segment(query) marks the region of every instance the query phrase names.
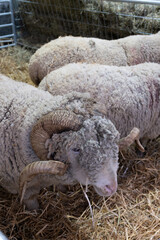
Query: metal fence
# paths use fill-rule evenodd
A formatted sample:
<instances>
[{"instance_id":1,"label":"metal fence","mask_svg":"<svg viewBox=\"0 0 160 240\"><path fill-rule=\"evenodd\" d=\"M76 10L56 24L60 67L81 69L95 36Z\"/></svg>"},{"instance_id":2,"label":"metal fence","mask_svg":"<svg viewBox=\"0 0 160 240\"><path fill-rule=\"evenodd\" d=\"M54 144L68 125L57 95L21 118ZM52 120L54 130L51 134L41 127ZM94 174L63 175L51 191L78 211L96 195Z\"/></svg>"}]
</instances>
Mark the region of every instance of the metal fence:
<instances>
[{"instance_id":1,"label":"metal fence","mask_svg":"<svg viewBox=\"0 0 160 240\"><path fill-rule=\"evenodd\" d=\"M18 37L18 41L20 44L27 45L31 47L38 47L42 44L60 36L69 35L77 36L96 37L107 39L117 39L117 38L135 34L151 34L160 31L160 1L128 0L113 0L109 1L103 0L15 0L17 7L16 24L18 21L17 27L21 27L17 31Z\"/></svg>"},{"instance_id":2,"label":"metal fence","mask_svg":"<svg viewBox=\"0 0 160 240\"><path fill-rule=\"evenodd\" d=\"M6 47L10 46L14 46L16 43L16 37L15 26L14 19L13 8L12 1L10 0L0 0L0 49Z\"/></svg>"}]
</instances>

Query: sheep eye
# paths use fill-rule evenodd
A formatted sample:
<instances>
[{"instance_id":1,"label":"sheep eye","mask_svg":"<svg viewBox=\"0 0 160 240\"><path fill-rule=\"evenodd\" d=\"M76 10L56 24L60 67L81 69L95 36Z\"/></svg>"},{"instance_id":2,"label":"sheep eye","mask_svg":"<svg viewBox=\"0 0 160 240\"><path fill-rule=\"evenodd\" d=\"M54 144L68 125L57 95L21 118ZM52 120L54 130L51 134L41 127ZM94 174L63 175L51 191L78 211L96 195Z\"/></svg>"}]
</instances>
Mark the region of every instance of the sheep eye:
<instances>
[{"instance_id":1,"label":"sheep eye","mask_svg":"<svg viewBox=\"0 0 160 240\"><path fill-rule=\"evenodd\" d=\"M53 152L50 156L50 159L54 160L56 153L57 152Z\"/></svg>"},{"instance_id":2,"label":"sheep eye","mask_svg":"<svg viewBox=\"0 0 160 240\"><path fill-rule=\"evenodd\" d=\"M71 150L77 153L81 152L80 151L80 149L78 148L74 148Z\"/></svg>"}]
</instances>

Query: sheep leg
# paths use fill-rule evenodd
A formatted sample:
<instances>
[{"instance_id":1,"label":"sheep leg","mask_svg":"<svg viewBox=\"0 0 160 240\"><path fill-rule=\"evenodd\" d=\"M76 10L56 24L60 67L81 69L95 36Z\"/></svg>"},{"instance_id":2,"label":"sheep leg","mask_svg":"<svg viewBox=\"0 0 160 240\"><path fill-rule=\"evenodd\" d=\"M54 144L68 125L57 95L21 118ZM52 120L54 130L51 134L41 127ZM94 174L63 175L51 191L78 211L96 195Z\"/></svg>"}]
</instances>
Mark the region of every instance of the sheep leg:
<instances>
[{"instance_id":1,"label":"sheep leg","mask_svg":"<svg viewBox=\"0 0 160 240\"><path fill-rule=\"evenodd\" d=\"M38 210L39 208L39 204L37 199L37 195L34 195L30 196L30 198L26 199L23 200L23 202L28 210Z\"/></svg>"},{"instance_id":2,"label":"sheep leg","mask_svg":"<svg viewBox=\"0 0 160 240\"><path fill-rule=\"evenodd\" d=\"M30 186L31 187L27 188L25 192L22 200L23 202L26 206L28 210L37 210L39 208L39 204L37 198L38 193L39 195L40 187L36 185L32 186L34 185Z\"/></svg>"}]
</instances>

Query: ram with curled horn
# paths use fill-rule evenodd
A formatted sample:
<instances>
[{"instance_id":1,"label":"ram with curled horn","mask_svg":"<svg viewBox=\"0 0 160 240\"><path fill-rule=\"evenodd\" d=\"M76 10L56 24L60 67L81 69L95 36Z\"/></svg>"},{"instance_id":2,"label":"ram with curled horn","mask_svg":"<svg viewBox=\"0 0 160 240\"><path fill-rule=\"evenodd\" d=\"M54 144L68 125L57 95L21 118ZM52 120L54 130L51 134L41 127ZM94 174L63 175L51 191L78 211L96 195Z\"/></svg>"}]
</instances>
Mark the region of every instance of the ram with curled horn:
<instances>
[{"instance_id":1,"label":"ram with curled horn","mask_svg":"<svg viewBox=\"0 0 160 240\"><path fill-rule=\"evenodd\" d=\"M23 170L20 175L20 188L21 204L24 199L25 192L27 187L27 183L31 182L34 177L41 174L46 174L62 176L66 173L68 166L69 168L70 159L66 158L64 164L60 161L52 161L54 160L43 161L50 156L47 149L45 148L46 142L53 134L60 133L64 131L68 131L71 130L75 131L79 129L82 125L82 120L73 113L63 110L58 110L53 113L50 113L40 119L33 128L31 134L31 143L34 150L37 155L42 161L34 162L26 166ZM138 142L137 145L141 151L145 151L144 150L138 139L139 134L139 130L135 127L126 138L121 139L118 144L121 151L127 148L136 141ZM95 186L95 190L102 195L108 195L112 194L116 191L117 185L115 178L112 186L107 185L105 190L102 191ZM33 198L37 205L38 204L36 200L36 195L34 191L34 195L27 197L27 204L30 199L32 201L32 205L35 209L35 204L33 204ZM84 181L83 179L80 179L80 183ZM105 171L103 177L105 180ZM86 181L88 181L87 178L86 176ZM38 191L37 185L36 188ZM33 185L32 188L33 192Z\"/></svg>"},{"instance_id":2,"label":"ram with curled horn","mask_svg":"<svg viewBox=\"0 0 160 240\"><path fill-rule=\"evenodd\" d=\"M120 141L120 134L111 120L103 114L96 113L94 104L89 95L82 93L75 93L54 97L49 93L38 89L30 85L23 83L14 81L2 75L0 75L0 152L0 185L13 194L19 193L22 202L30 209L38 208L37 195L41 188L53 185L72 185L78 183L85 185L92 185L98 194L102 196L109 196L115 193L117 189L117 176L119 148L127 147L135 141L139 144L139 129L130 130L135 126L126 130L130 134L126 137L127 134L121 133L122 138Z\"/></svg>"}]
</instances>

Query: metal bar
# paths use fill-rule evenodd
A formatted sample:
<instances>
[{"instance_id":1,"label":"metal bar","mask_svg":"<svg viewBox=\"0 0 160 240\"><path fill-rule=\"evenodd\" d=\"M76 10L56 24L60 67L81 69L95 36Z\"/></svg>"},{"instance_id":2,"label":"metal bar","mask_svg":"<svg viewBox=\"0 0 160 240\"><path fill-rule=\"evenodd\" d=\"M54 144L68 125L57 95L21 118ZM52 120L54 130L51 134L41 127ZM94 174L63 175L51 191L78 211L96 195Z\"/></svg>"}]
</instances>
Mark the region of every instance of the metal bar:
<instances>
[{"instance_id":1,"label":"metal bar","mask_svg":"<svg viewBox=\"0 0 160 240\"><path fill-rule=\"evenodd\" d=\"M155 20L160 20L160 18L156 17L140 16L134 15L125 14L121 13L116 13L118 17L119 16L123 16L133 18L133 17L136 18L142 19Z\"/></svg>"},{"instance_id":2,"label":"metal bar","mask_svg":"<svg viewBox=\"0 0 160 240\"><path fill-rule=\"evenodd\" d=\"M160 20L160 19L159 17L155 17L139 16L126 14L117 12L114 12L119 16L125 16L133 18L133 17L145 19L149 19ZM56 17L52 16L51 18L60 20L64 20L64 19L60 17ZM45 18L50 18L49 15L44 15L44 14L42 15L40 12L39 16L42 16L47 17ZM70 20L69 21L68 19L64 21L76 22L81 23L80 21ZM101 11L92 10L93 13L102 13ZM108 12L102 12L104 13L102 14L109 15L112 13ZM26 12L26 11L24 13L29 15L33 14L30 12ZM89 12L91 11L86 9L85 12Z\"/></svg>"},{"instance_id":3,"label":"metal bar","mask_svg":"<svg viewBox=\"0 0 160 240\"><path fill-rule=\"evenodd\" d=\"M152 4L147 2L145 3L140 0L136 2L136 0L132 1L133 0L106 0L109 2L113 2L120 3L124 2L128 3L143 4L158 5L160 5L160 1L157 2L157 4L152 3L154 4ZM88 12L101 13L103 13L101 12L106 13L100 10L96 10L92 9L93 10L86 9L84 10L83 8L83 11ZM76 7L65 7L65 9L71 10L75 10L77 11L81 10L79 7L79 9ZM25 11L26 14L32 14L32 12L29 12ZM52 5L47 5L50 6L52 7ZM63 8L64 10L64 7L62 7Z\"/></svg>"},{"instance_id":4,"label":"metal bar","mask_svg":"<svg viewBox=\"0 0 160 240\"><path fill-rule=\"evenodd\" d=\"M15 35L13 34L10 34L6 35L0 36L0 39L5 38L13 37Z\"/></svg>"},{"instance_id":5,"label":"metal bar","mask_svg":"<svg viewBox=\"0 0 160 240\"><path fill-rule=\"evenodd\" d=\"M0 28L11 26L14 24L12 23L8 23L10 24L4 24L0 25Z\"/></svg>"},{"instance_id":6,"label":"metal bar","mask_svg":"<svg viewBox=\"0 0 160 240\"><path fill-rule=\"evenodd\" d=\"M29 1L25 0L19 0L19 2L28 3L33 4L37 4L38 5L40 3L36 2L32 1L32 2L28 0Z\"/></svg>"},{"instance_id":7,"label":"metal bar","mask_svg":"<svg viewBox=\"0 0 160 240\"><path fill-rule=\"evenodd\" d=\"M22 43L18 41L17 40L17 44L26 48L31 49L37 50L38 48L39 47L30 46L24 43Z\"/></svg>"},{"instance_id":8,"label":"metal bar","mask_svg":"<svg viewBox=\"0 0 160 240\"><path fill-rule=\"evenodd\" d=\"M142 4L159 5L160 5L160 1L152 0L147 0L149 1L145 0L109 0L107 1L116 2L125 2L129 3Z\"/></svg>"},{"instance_id":9,"label":"metal bar","mask_svg":"<svg viewBox=\"0 0 160 240\"><path fill-rule=\"evenodd\" d=\"M4 39L0 40L0 43L6 43L13 42L13 39L5 39L3 40Z\"/></svg>"},{"instance_id":10,"label":"metal bar","mask_svg":"<svg viewBox=\"0 0 160 240\"><path fill-rule=\"evenodd\" d=\"M0 13L0 17L1 16L11 15L11 12L7 12L3 13Z\"/></svg>"},{"instance_id":11,"label":"metal bar","mask_svg":"<svg viewBox=\"0 0 160 240\"><path fill-rule=\"evenodd\" d=\"M6 3L10 2L10 0L1 0L0 3Z\"/></svg>"},{"instance_id":12,"label":"metal bar","mask_svg":"<svg viewBox=\"0 0 160 240\"><path fill-rule=\"evenodd\" d=\"M17 44L14 43L12 44L11 44L0 46L0 49L11 46L15 46Z\"/></svg>"},{"instance_id":13,"label":"metal bar","mask_svg":"<svg viewBox=\"0 0 160 240\"><path fill-rule=\"evenodd\" d=\"M108 2L125 2L139 4L147 4L156 5L160 5L160 1L156 0L158 1L154 0L108 0ZM27 3L34 4L38 4L38 2L31 1L27 0L19 0L19 2ZM102 1L103 3L103 0Z\"/></svg>"},{"instance_id":14,"label":"metal bar","mask_svg":"<svg viewBox=\"0 0 160 240\"><path fill-rule=\"evenodd\" d=\"M12 1L14 0L10 0L10 6L11 16L11 20L13 24L12 25L12 29L14 36L14 43L16 44L17 39L16 34L15 24L13 12L13 2Z\"/></svg>"},{"instance_id":15,"label":"metal bar","mask_svg":"<svg viewBox=\"0 0 160 240\"><path fill-rule=\"evenodd\" d=\"M21 29L22 26L18 25L20 26L16 26L16 29Z\"/></svg>"}]
</instances>

